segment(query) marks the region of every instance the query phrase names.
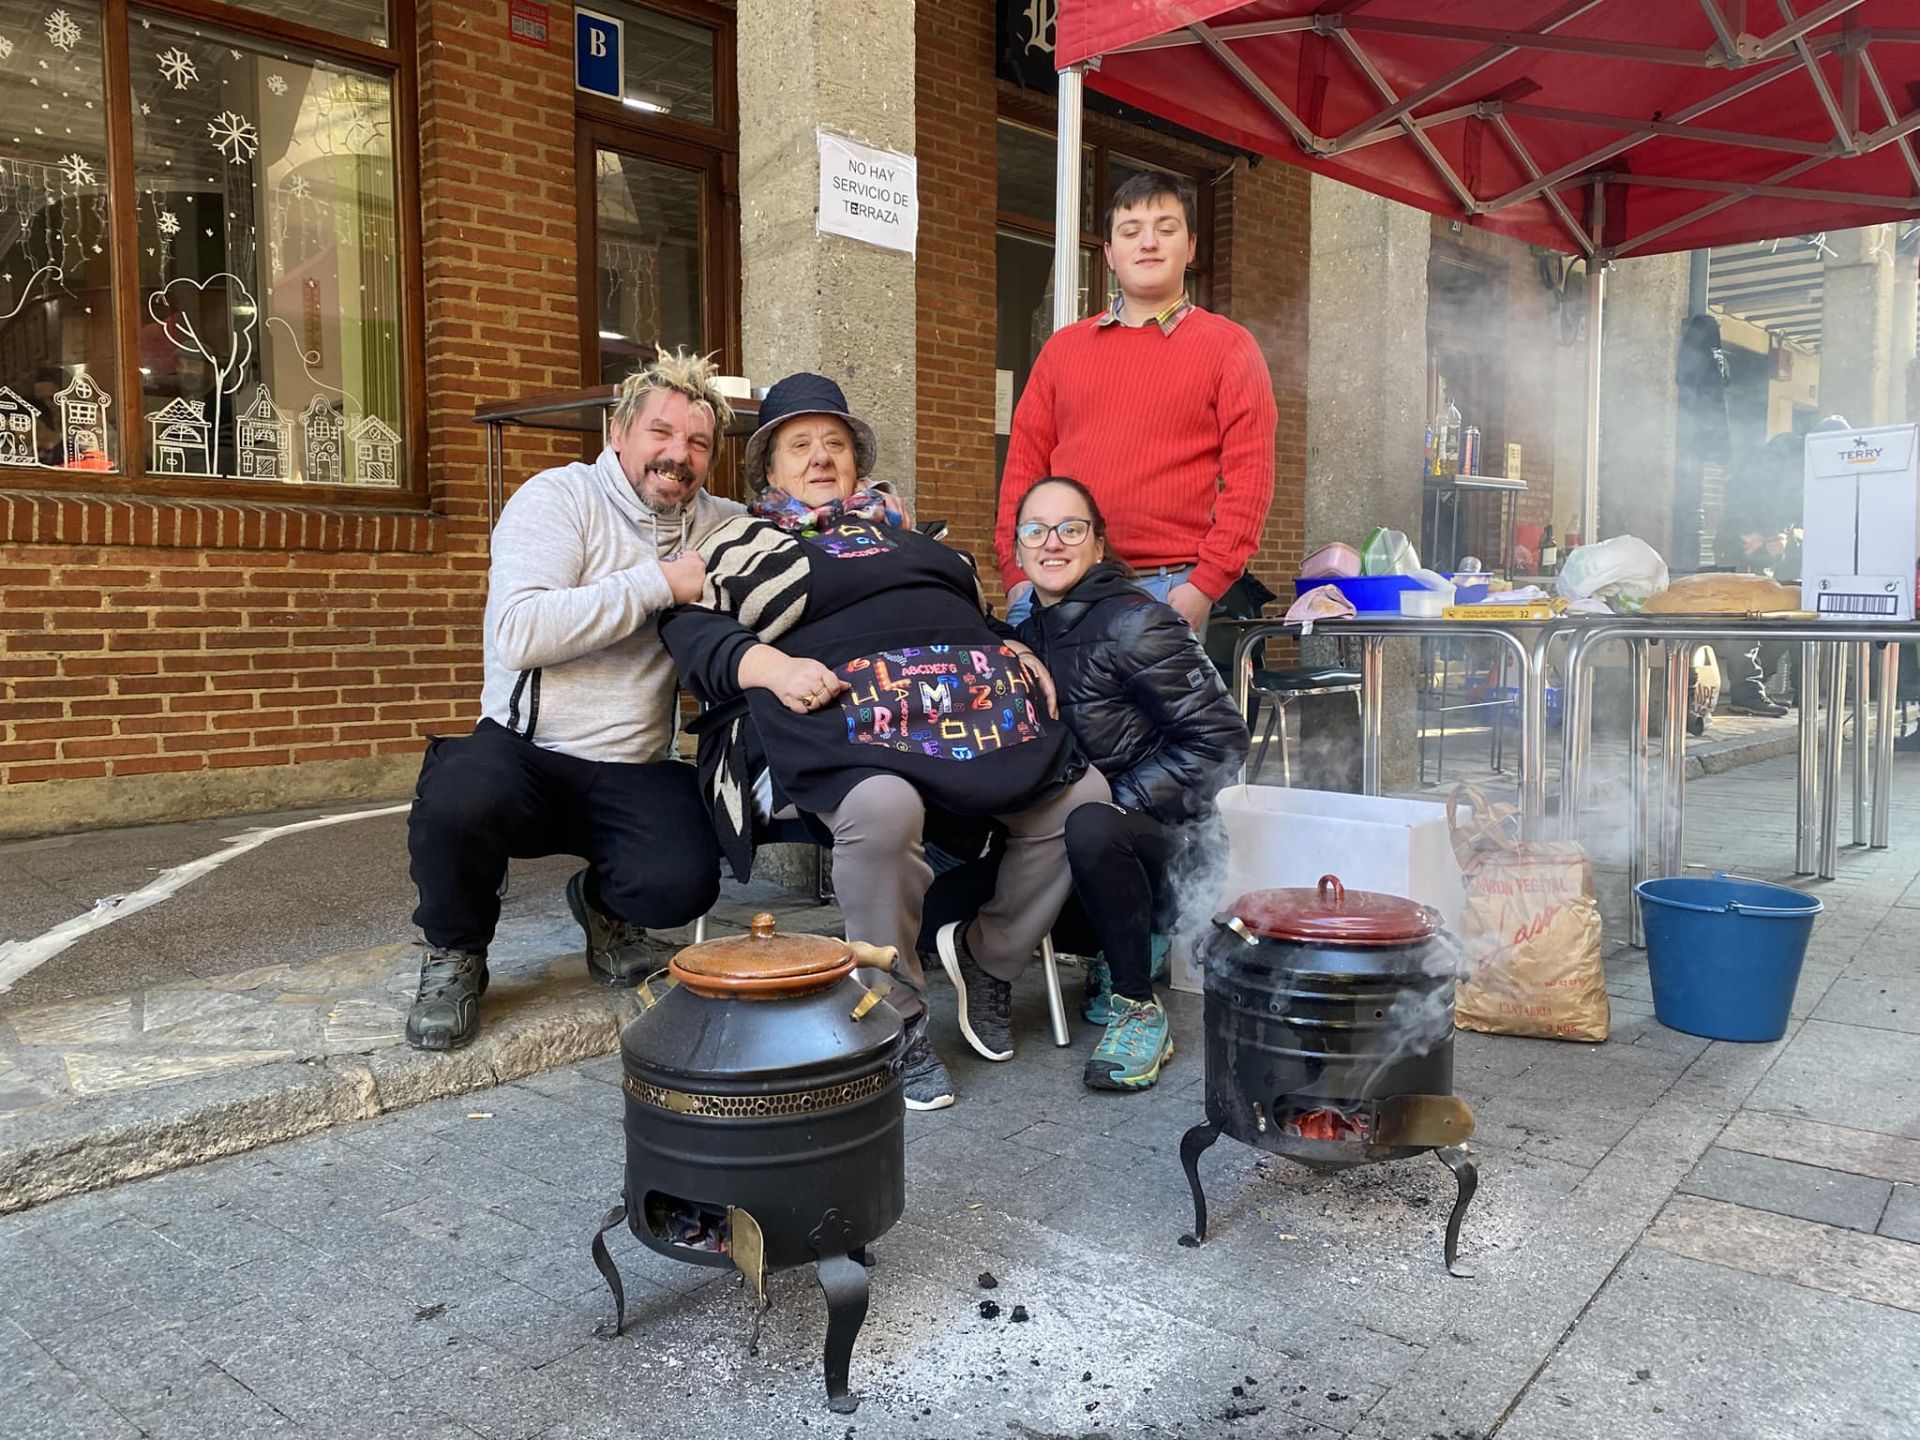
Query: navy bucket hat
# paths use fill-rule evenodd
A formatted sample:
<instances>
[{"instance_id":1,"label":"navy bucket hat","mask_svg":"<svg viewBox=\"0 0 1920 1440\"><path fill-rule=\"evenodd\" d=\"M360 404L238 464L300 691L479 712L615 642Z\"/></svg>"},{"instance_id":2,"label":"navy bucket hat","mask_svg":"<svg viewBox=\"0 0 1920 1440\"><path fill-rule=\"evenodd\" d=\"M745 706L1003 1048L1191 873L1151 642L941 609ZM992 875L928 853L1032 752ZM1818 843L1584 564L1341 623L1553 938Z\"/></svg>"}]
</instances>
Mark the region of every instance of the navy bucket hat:
<instances>
[{"instance_id":1,"label":"navy bucket hat","mask_svg":"<svg viewBox=\"0 0 1920 1440\"><path fill-rule=\"evenodd\" d=\"M770 388L759 406L757 427L748 440L745 457L745 478L750 488L756 492L766 485L767 457L776 431L787 421L803 415L830 415L846 423L856 439L856 475L862 479L871 473L877 458L877 441L871 426L850 413L842 387L827 377L809 372L800 372L781 379Z\"/></svg>"}]
</instances>

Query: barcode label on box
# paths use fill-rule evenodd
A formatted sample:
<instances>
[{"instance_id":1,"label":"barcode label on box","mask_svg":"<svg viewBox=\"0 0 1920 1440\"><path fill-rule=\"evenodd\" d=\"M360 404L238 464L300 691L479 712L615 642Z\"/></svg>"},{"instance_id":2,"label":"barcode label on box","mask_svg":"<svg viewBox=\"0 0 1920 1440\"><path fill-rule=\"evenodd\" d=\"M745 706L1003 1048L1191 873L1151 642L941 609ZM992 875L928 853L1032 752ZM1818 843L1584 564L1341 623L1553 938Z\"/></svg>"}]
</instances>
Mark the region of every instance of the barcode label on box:
<instances>
[{"instance_id":1,"label":"barcode label on box","mask_svg":"<svg viewBox=\"0 0 1920 1440\"><path fill-rule=\"evenodd\" d=\"M1854 594L1823 592L1817 596L1818 613L1825 614L1872 616L1897 614L1900 596L1890 594Z\"/></svg>"}]
</instances>

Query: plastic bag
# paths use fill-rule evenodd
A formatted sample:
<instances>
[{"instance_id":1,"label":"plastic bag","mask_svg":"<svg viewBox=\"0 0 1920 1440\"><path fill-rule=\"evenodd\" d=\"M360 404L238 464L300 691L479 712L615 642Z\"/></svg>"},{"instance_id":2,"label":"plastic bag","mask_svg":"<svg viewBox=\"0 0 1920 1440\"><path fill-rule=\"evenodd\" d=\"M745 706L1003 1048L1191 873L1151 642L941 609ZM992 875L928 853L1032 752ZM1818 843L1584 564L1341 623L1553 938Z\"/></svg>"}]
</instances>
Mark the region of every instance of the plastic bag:
<instances>
[{"instance_id":1,"label":"plastic bag","mask_svg":"<svg viewBox=\"0 0 1920 1440\"><path fill-rule=\"evenodd\" d=\"M1361 558L1361 575L1372 577L1409 574L1421 567L1419 557L1406 534L1392 529L1376 528L1369 536L1363 547Z\"/></svg>"},{"instance_id":2,"label":"plastic bag","mask_svg":"<svg viewBox=\"0 0 1920 1440\"><path fill-rule=\"evenodd\" d=\"M1634 536L1621 536L1576 548L1565 559L1555 582L1558 593L1570 599L1594 598L1605 602L1617 613L1637 613L1653 595L1668 588L1669 578L1666 563L1654 548Z\"/></svg>"},{"instance_id":3,"label":"plastic bag","mask_svg":"<svg viewBox=\"0 0 1920 1440\"><path fill-rule=\"evenodd\" d=\"M1447 816L1466 891L1458 929L1466 957L1456 992L1456 1024L1462 1028L1500 1034L1593 1042L1604 1041L1609 1033L1610 1007L1601 955L1602 924L1585 849L1573 842L1523 843L1515 837L1517 817L1512 806L1492 806L1474 786L1459 786L1448 799ZM1468 811L1465 821L1455 817L1462 800Z\"/></svg>"},{"instance_id":4,"label":"plastic bag","mask_svg":"<svg viewBox=\"0 0 1920 1440\"><path fill-rule=\"evenodd\" d=\"M1284 623L1310 626L1315 621L1347 618L1356 614L1355 607L1339 589L1331 585L1322 585L1303 591L1285 613Z\"/></svg>"}]
</instances>

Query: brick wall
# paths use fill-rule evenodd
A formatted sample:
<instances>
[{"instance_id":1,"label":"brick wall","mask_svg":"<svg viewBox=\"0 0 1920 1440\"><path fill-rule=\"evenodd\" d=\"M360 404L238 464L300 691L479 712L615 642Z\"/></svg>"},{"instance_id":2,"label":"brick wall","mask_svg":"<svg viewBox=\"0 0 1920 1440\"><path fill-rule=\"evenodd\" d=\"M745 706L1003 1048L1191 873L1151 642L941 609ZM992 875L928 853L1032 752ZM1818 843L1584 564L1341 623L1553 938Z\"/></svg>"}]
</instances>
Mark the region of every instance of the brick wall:
<instances>
[{"instance_id":1,"label":"brick wall","mask_svg":"<svg viewBox=\"0 0 1920 1440\"><path fill-rule=\"evenodd\" d=\"M992 6L981 0L959 5L922 0L917 10L917 143L923 217L917 267L919 513L949 520L952 541L979 556L991 591L999 593L990 559L997 484L994 437L996 118L1003 106L1030 123L1051 124L1051 103L1000 81L992 74L995 31ZM1277 485L1264 543L1251 568L1270 581L1291 580L1304 540L1306 302L1308 233L1306 173L1273 162L1251 167L1240 161L1214 189L1212 307L1250 327L1268 357L1281 416L1276 444ZM1227 170L1225 156L1126 127L1114 127L1102 135L1134 149L1186 158L1202 173ZM1101 123L1089 117L1089 139Z\"/></svg>"},{"instance_id":2,"label":"brick wall","mask_svg":"<svg viewBox=\"0 0 1920 1440\"><path fill-rule=\"evenodd\" d=\"M431 507L370 512L119 497L94 499L0 490L0 835L404 791L424 734L470 723L480 686L479 627L486 564L482 437L470 418L477 403L578 384L572 84L567 7L554 6L550 52L508 43L504 7L479 0L424 0L419 9L419 108L429 410L425 435ZM578 447L532 436L509 445L508 474L523 475Z\"/></svg>"}]
</instances>

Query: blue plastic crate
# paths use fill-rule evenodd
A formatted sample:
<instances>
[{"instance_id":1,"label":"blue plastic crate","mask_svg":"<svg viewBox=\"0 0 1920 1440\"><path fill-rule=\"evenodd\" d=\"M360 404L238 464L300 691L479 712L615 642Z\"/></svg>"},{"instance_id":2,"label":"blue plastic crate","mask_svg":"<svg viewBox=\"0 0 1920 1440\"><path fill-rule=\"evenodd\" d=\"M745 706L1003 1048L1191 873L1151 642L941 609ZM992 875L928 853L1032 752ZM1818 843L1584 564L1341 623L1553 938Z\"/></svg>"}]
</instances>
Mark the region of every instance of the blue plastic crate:
<instances>
[{"instance_id":1,"label":"blue plastic crate","mask_svg":"<svg viewBox=\"0 0 1920 1440\"><path fill-rule=\"evenodd\" d=\"M1400 614L1400 594L1423 588L1411 577L1394 575L1366 577L1320 577L1295 580L1295 596L1320 586L1332 585L1363 615ZM1455 603L1472 604L1484 598L1487 589L1483 579L1456 587Z\"/></svg>"}]
</instances>

